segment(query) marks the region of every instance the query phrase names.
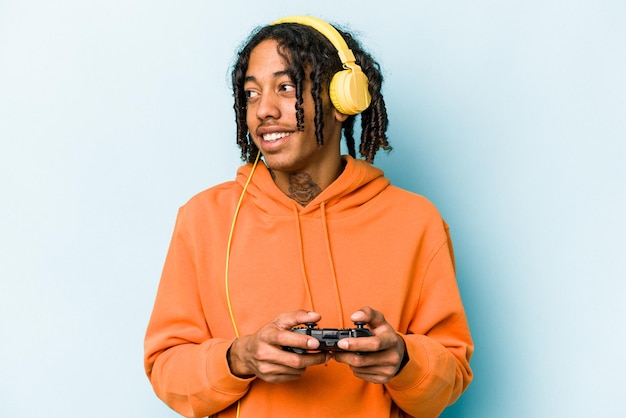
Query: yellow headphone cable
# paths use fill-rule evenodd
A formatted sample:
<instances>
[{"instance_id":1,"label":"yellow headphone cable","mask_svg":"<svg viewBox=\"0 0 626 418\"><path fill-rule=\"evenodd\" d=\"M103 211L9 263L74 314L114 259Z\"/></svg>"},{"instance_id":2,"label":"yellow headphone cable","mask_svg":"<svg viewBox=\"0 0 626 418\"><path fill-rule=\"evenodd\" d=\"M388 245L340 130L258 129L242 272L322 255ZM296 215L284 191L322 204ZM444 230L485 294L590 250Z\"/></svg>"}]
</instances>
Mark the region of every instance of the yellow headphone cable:
<instances>
[{"instance_id":1,"label":"yellow headphone cable","mask_svg":"<svg viewBox=\"0 0 626 418\"><path fill-rule=\"evenodd\" d=\"M236 222L244 196L256 168L260 159L261 153L259 149L250 173L244 186L236 207L228 238L226 255L225 272L225 289L227 304L231 321L232 323L236 338L240 336L234 315L230 297L229 286L229 275L230 253L233 235ZM240 414L241 400L237 400L237 408L236 417L239 418Z\"/></svg>"}]
</instances>

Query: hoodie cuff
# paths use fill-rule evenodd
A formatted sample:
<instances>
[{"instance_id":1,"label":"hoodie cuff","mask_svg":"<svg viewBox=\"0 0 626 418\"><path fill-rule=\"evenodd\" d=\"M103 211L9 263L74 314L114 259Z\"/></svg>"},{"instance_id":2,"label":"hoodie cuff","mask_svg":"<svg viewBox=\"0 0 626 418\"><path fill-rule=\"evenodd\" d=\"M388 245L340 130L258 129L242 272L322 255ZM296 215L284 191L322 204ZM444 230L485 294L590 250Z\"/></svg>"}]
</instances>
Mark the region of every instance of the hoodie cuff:
<instances>
[{"instance_id":1,"label":"hoodie cuff","mask_svg":"<svg viewBox=\"0 0 626 418\"><path fill-rule=\"evenodd\" d=\"M224 340L213 345L206 354L206 372L209 385L219 392L235 395L242 395L246 393L251 383L256 377L246 378L241 378L232 374L229 367L227 357L227 353L233 341Z\"/></svg>"},{"instance_id":2,"label":"hoodie cuff","mask_svg":"<svg viewBox=\"0 0 626 418\"><path fill-rule=\"evenodd\" d=\"M416 340L416 336L412 335L408 338L404 336L406 348L405 356L399 371L396 375L387 385L390 388L398 391L408 390L417 385L427 377L429 369L429 358L427 350L421 342L419 338Z\"/></svg>"}]
</instances>

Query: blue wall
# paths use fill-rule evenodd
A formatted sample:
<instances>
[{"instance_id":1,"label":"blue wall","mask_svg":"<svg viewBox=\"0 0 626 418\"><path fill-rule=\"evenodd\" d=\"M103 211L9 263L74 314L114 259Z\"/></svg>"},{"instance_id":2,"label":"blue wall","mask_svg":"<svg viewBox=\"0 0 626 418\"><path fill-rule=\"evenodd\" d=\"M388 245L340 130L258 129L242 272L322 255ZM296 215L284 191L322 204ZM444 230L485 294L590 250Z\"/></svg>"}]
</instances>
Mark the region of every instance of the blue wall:
<instances>
[{"instance_id":1,"label":"blue wall","mask_svg":"<svg viewBox=\"0 0 626 418\"><path fill-rule=\"evenodd\" d=\"M452 227L458 265L459 281L476 344L474 383L459 402L445 412L444 417L554 417L623 416L624 345L625 242L626 78L626 5L617 1L453 1L362 2L356 11L351 2L319 1L312 4L273 0L245 5L204 1L0 1L0 416L18 417L42 414L52 417L175 417L153 394L142 369L142 340L178 206L194 193L232 177L238 164L227 72L235 50L251 28L288 14L313 14L355 29L383 66L394 151L377 159L394 183L432 199Z\"/></svg>"}]
</instances>

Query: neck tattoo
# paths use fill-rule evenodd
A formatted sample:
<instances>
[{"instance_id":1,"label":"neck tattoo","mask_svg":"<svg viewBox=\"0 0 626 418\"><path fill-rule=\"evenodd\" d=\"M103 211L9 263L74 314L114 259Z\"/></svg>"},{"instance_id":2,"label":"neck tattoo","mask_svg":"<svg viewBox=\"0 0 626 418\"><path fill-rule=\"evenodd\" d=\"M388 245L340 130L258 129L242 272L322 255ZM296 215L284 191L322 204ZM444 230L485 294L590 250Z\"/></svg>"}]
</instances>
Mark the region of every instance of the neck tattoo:
<instances>
[{"instance_id":1,"label":"neck tattoo","mask_svg":"<svg viewBox=\"0 0 626 418\"><path fill-rule=\"evenodd\" d=\"M315 197L321 193L321 189L318 184L315 183L310 175L306 173L289 173L289 197L291 198L301 205L305 206L312 201Z\"/></svg>"}]
</instances>

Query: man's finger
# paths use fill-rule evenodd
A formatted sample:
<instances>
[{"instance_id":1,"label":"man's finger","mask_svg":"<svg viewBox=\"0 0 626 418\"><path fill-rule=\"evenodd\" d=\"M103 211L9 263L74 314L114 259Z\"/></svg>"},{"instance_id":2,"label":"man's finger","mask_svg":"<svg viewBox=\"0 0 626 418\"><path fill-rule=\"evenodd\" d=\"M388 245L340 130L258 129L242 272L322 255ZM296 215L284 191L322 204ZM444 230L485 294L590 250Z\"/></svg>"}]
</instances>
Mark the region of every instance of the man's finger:
<instances>
[{"instance_id":1,"label":"man's finger","mask_svg":"<svg viewBox=\"0 0 626 418\"><path fill-rule=\"evenodd\" d=\"M365 322L369 324L371 328L375 328L387 323L382 313L367 306L365 306L351 315L351 320L354 322Z\"/></svg>"},{"instance_id":2,"label":"man's finger","mask_svg":"<svg viewBox=\"0 0 626 418\"><path fill-rule=\"evenodd\" d=\"M273 322L279 329L288 330L296 326L309 322L317 322L321 319L321 315L319 313L302 310L285 313L278 316Z\"/></svg>"}]
</instances>

